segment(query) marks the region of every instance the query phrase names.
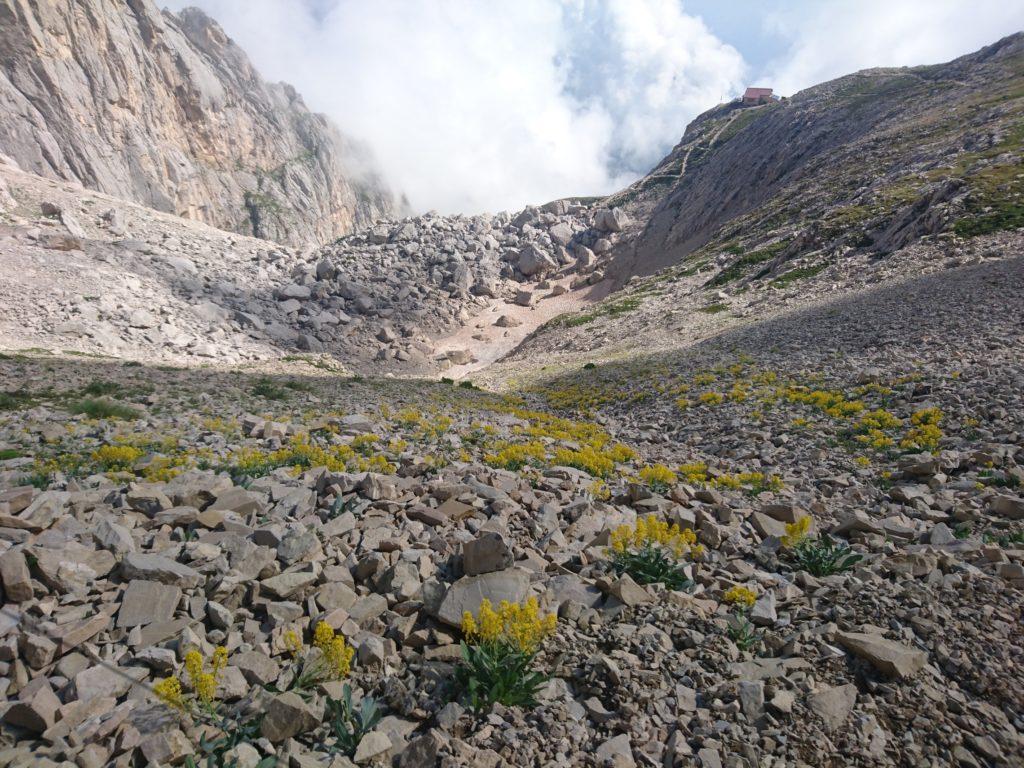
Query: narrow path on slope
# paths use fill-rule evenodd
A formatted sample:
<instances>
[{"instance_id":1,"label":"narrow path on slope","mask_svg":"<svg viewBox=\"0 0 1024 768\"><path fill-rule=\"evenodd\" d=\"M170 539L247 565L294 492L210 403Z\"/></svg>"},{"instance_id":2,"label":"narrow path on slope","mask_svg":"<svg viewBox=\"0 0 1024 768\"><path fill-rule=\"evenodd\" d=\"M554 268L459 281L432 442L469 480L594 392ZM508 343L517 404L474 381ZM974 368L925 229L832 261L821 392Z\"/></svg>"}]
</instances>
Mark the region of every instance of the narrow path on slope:
<instances>
[{"instance_id":1,"label":"narrow path on slope","mask_svg":"<svg viewBox=\"0 0 1024 768\"><path fill-rule=\"evenodd\" d=\"M731 125L733 121L743 114L750 110L760 109L763 105L756 106L734 111L730 117L715 131L707 142L708 149L713 148L721 134ZM668 174L650 175L645 178L650 179L668 178L672 179L681 178L685 175L689 160L692 153L696 147L700 146L703 142L698 141L688 149L683 158L678 174Z\"/></svg>"},{"instance_id":2,"label":"narrow path on slope","mask_svg":"<svg viewBox=\"0 0 1024 768\"><path fill-rule=\"evenodd\" d=\"M602 299L610 292L611 282L606 280L593 286L585 286L554 297L549 290L542 292L528 308L497 299L473 317L456 332L435 342L435 352L440 353L456 350L469 350L475 359L465 365L456 365L441 373L448 378L461 379L500 360L512 352L532 333L543 324L559 315L578 311ZM496 322L503 316L521 324L511 327L497 326ZM551 284L568 288L574 274L558 280L552 280Z\"/></svg>"}]
</instances>

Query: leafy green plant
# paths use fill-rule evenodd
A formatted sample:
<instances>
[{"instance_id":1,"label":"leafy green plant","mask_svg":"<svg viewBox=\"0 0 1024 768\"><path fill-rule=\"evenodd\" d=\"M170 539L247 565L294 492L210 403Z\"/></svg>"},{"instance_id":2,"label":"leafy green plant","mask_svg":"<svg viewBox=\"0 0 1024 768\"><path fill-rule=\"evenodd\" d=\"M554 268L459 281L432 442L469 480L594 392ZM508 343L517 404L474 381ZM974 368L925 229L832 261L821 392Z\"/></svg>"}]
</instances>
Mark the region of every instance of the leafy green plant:
<instances>
[{"instance_id":1,"label":"leafy green plant","mask_svg":"<svg viewBox=\"0 0 1024 768\"><path fill-rule=\"evenodd\" d=\"M312 647L308 648L304 646L301 636L294 630L287 631L284 636L284 641L292 658L293 668L293 676L290 689L302 692L328 680L339 680L348 675L355 652L353 648L327 622L319 621L314 630Z\"/></svg>"},{"instance_id":2,"label":"leafy green plant","mask_svg":"<svg viewBox=\"0 0 1024 768\"><path fill-rule=\"evenodd\" d=\"M462 628L465 639L460 644L463 663L456 668L455 683L468 705L476 712L482 712L499 702L507 706L533 706L541 689L549 678L531 667L544 639L555 631L557 618L553 615L540 618L536 600L532 598L521 605L503 602L495 612L488 600L483 600L476 618L468 610L463 617Z\"/></svg>"},{"instance_id":3,"label":"leafy green plant","mask_svg":"<svg viewBox=\"0 0 1024 768\"><path fill-rule=\"evenodd\" d=\"M609 552L612 559L612 569L619 574L627 574L639 584L662 583L671 590L684 590L693 585L680 561L685 554L698 559L704 551L702 545L697 544L694 532L689 528L681 530L678 525L670 525L665 521L652 517L639 518L635 526L623 525L611 533Z\"/></svg>"},{"instance_id":4,"label":"leafy green plant","mask_svg":"<svg viewBox=\"0 0 1024 768\"><path fill-rule=\"evenodd\" d=\"M353 756L362 738L375 727L381 718L381 712L377 701L373 697L365 696L360 700L358 709L353 706L351 686L346 683L340 700L328 699L327 704L328 709L329 727L336 739L336 749L349 757Z\"/></svg>"},{"instance_id":5,"label":"leafy green plant","mask_svg":"<svg viewBox=\"0 0 1024 768\"><path fill-rule=\"evenodd\" d=\"M285 388L278 385L270 379L266 377L260 377L253 386L251 390L252 394L259 397L270 400L283 400L288 398L289 394Z\"/></svg>"},{"instance_id":6,"label":"leafy green plant","mask_svg":"<svg viewBox=\"0 0 1024 768\"><path fill-rule=\"evenodd\" d=\"M548 679L546 675L531 669L533 656L516 650L508 645L489 643L471 645L461 642L463 664L456 669L456 685L465 693L467 704L476 712L483 712L497 702L508 706L534 706L540 690Z\"/></svg>"},{"instance_id":7,"label":"leafy green plant","mask_svg":"<svg viewBox=\"0 0 1024 768\"><path fill-rule=\"evenodd\" d=\"M855 552L846 543L838 543L826 534L822 534L817 538L805 537L794 546L791 553L792 562L798 569L805 570L814 576L819 577L831 575L852 569L857 563L863 560L863 555Z\"/></svg>"},{"instance_id":8,"label":"leafy green plant","mask_svg":"<svg viewBox=\"0 0 1024 768\"><path fill-rule=\"evenodd\" d=\"M689 588L693 583L687 576L682 566L663 549L653 546L644 546L635 550L613 554L612 569L619 574L627 573L634 581L640 584L662 583L671 590L680 591Z\"/></svg>"},{"instance_id":9,"label":"leafy green plant","mask_svg":"<svg viewBox=\"0 0 1024 768\"><path fill-rule=\"evenodd\" d=\"M1005 534L994 534L986 531L983 535L983 540L987 543L995 543L1004 548L1016 547L1024 544L1024 531L1018 531Z\"/></svg>"},{"instance_id":10,"label":"leafy green plant","mask_svg":"<svg viewBox=\"0 0 1024 768\"><path fill-rule=\"evenodd\" d=\"M744 652L754 650L762 643L762 633L754 628L754 626L741 611L736 611L728 627L728 635L739 649Z\"/></svg>"},{"instance_id":11,"label":"leafy green plant","mask_svg":"<svg viewBox=\"0 0 1024 768\"><path fill-rule=\"evenodd\" d=\"M238 746L242 744L250 743L260 738L260 718L256 717L242 722L233 721L227 718L220 718L216 724L222 733L218 737L209 737L205 732L201 735L199 745L201 755L198 760L193 756L185 757L185 768L238 768L240 762L228 758L228 754ZM274 768L277 764L277 757L270 756L262 759L254 768Z\"/></svg>"},{"instance_id":12,"label":"leafy green plant","mask_svg":"<svg viewBox=\"0 0 1024 768\"><path fill-rule=\"evenodd\" d=\"M3 461L18 458L22 456L21 450L16 449L0 449L0 461Z\"/></svg>"},{"instance_id":13,"label":"leafy green plant","mask_svg":"<svg viewBox=\"0 0 1024 768\"><path fill-rule=\"evenodd\" d=\"M87 398L72 403L68 409L72 414L83 415L98 419L106 418L126 420L132 420L139 417L139 412L135 409L104 398L91 399Z\"/></svg>"}]
</instances>

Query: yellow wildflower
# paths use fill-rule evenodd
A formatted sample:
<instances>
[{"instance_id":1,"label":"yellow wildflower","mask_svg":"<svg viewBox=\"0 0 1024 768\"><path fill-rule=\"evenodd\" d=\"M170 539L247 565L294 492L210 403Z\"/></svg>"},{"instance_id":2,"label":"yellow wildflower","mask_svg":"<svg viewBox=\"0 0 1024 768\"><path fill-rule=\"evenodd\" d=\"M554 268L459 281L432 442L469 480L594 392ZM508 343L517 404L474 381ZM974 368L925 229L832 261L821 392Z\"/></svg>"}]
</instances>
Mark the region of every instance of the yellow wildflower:
<instances>
[{"instance_id":1,"label":"yellow wildflower","mask_svg":"<svg viewBox=\"0 0 1024 768\"><path fill-rule=\"evenodd\" d=\"M328 647L335 637L334 629L330 625L322 621L316 625L314 632L313 645L323 651Z\"/></svg>"},{"instance_id":2,"label":"yellow wildflower","mask_svg":"<svg viewBox=\"0 0 1024 768\"><path fill-rule=\"evenodd\" d=\"M294 656L301 652L303 645L302 640L298 633L294 630L287 630L283 636L283 643L285 647L292 656Z\"/></svg>"},{"instance_id":3,"label":"yellow wildflower","mask_svg":"<svg viewBox=\"0 0 1024 768\"><path fill-rule=\"evenodd\" d=\"M218 646L215 650L211 660L211 665L214 675L217 677L227 664L228 652L226 647L222 646Z\"/></svg>"},{"instance_id":4,"label":"yellow wildflower","mask_svg":"<svg viewBox=\"0 0 1024 768\"><path fill-rule=\"evenodd\" d=\"M193 680L193 684L198 698L204 705L209 706L213 701L215 697L217 682L216 676L212 673L200 672Z\"/></svg>"},{"instance_id":5,"label":"yellow wildflower","mask_svg":"<svg viewBox=\"0 0 1024 768\"><path fill-rule=\"evenodd\" d=\"M488 599L482 601L476 618L468 611L463 615L462 630L467 640L471 642L498 642L512 647L524 653L531 654L536 651L543 639L555 631L557 624L557 618L553 613L541 618L536 598L530 598L522 604L501 601L496 612Z\"/></svg>"},{"instance_id":6,"label":"yellow wildflower","mask_svg":"<svg viewBox=\"0 0 1024 768\"><path fill-rule=\"evenodd\" d=\"M787 523L785 526L785 534L782 538L783 545L787 547L793 547L797 545L808 536L811 526L811 518L808 516L803 516L793 523Z\"/></svg>"},{"instance_id":7,"label":"yellow wildflower","mask_svg":"<svg viewBox=\"0 0 1024 768\"><path fill-rule=\"evenodd\" d=\"M354 648L348 645L343 637L334 637L326 647L322 649L330 673L336 680L348 675L355 652Z\"/></svg>"},{"instance_id":8,"label":"yellow wildflower","mask_svg":"<svg viewBox=\"0 0 1024 768\"><path fill-rule=\"evenodd\" d=\"M656 489L666 487L673 485L677 482L677 475L665 465L661 464L655 464L641 468L639 475L641 479L646 485Z\"/></svg>"},{"instance_id":9,"label":"yellow wildflower","mask_svg":"<svg viewBox=\"0 0 1024 768\"><path fill-rule=\"evenodd\" d=\"M203 658L200 652L196 649L192 649L185 654L185 667L194 688L196 679L203 672Z\"/></svg>"},{"instance_id":10,"label":"yellow wildflower","mask_svg":"<svg viewBox=\"0 0 1024 768\"><path fill-rule=\"evenodd\" d=\"M185 704L180 683L176 678L171 677L160 680L153 687L153 691L158 698L166 704L177 709L184 710Z\"/></svg>"},{"instance_id":11,"label":"yellow wildflower","mask_svg":"<svg viewBox=\"0 0 1024 768\"><path fill-rule=\"evenodd\" d=\"M736 585L726 591L723 597L725 602L736 605L741 608L750 608L756 603L757 595L755 591L747 587L740 585Z\"/></svg>"}]
</instances>

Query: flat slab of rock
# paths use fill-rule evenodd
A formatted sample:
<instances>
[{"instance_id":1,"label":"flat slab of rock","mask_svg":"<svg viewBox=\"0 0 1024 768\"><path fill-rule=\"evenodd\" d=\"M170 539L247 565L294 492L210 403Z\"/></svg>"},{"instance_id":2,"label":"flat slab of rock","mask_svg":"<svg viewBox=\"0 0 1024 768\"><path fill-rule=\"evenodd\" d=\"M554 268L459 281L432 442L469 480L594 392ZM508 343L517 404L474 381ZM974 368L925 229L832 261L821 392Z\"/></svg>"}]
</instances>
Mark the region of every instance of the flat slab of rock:
<instances>
[{"instance_id":1,"label":"flat slab of rock","mask_svg":"<svg viewBox=\"0 0 1024 768\"><path fill-rule=\"evenodd\" d=\"M528 571L517 568L513 568L480 575L463 577L450 586L445 595L438 610L438 620L455 627L461 626L464 611L469 611L475 615L484 599L488 599L495 606L502 600L519 603L525 599L529 591L530 576Z\"/></svg>"},{"instance_id":2,"label":"flat slab of rock","mask_svg":"<svg viewBox=\"0 0 1024 768\"><path fill-rule=\"evenodd\" d=\"M884 638L874 634L848 632L838 634L837 639L842 646L859 657L868 661L877 669L890 677L907 678L921 670L927 662L928 657L927 653Z\"/></svg>"},{"instance_id":3,"label":"flat slab of rock","mask_svg":"<svg viewBox=\"0 0 1024 768\"><path fill-rule=\"evenodd\" d=\"M116 623L116 627L129 627L142 626L155 622L162 622L171 620L182 594L180 587L145 580L137 579L130 582L123 596Z\"/></svg>"},{"instance_id":4,"label":"flat slab of rock","mask_svg":"<svg viewBox=\"0 0 1024 768\"><path fill-rule=\"evenodd\" d=\"M121 564L121 575L127 579L138 579L154 581L169 585L175 585L186 588L198 586L202 579L201 575L191 568L161 555L130 553L125 556Z\"/></svg>"},{"instance_id":5,"label":"flat slab of rock","mask_svg":"<svg viewBox=\"0 0 1024 768\"><path fill-rule=\"evenodd\" d=\"M856 703L857 695L857 687L852 684L847 684L812 693L808 696L807 703L809 708L823 719L828 730L832 731L843 725Z\"/></svg>"},{"instance_id":6,"label":"flat slab of rock","mask_svg":"<svg viewBox=\"0 0 1024 768\"><path fill-rule=\"evenodd\" d=\"M280 574L260 582L261 587L274 597L285 599L317 581L316 574L309 572L290 572Z\"/></svg>"}]
</instances>

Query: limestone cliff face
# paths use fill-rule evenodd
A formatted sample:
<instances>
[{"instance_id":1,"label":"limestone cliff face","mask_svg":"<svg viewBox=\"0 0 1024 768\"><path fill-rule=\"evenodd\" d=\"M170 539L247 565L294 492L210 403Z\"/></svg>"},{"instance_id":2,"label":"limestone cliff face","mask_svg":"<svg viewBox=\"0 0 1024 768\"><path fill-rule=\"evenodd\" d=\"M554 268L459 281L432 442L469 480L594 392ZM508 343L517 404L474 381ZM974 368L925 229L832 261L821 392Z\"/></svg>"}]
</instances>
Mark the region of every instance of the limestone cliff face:
<instances>
[{"instance_id":1,"label":"limestone cliff face","mask_svg":"<svg viewBox=\"0 0 1024 768\"><path fill-rule=\"evenodd\" d=\"M321 116L310 112L290 85L265 83L242 51L213 20L195 8L176 14L160 10L149 0L0 0L0 152L11 156L24 170L48 177L78 181L84 186L229 230L293 244L330 240L395 212L394 196L371 170L367 153L343 136Z\"/></svg>"}]
</instances>

